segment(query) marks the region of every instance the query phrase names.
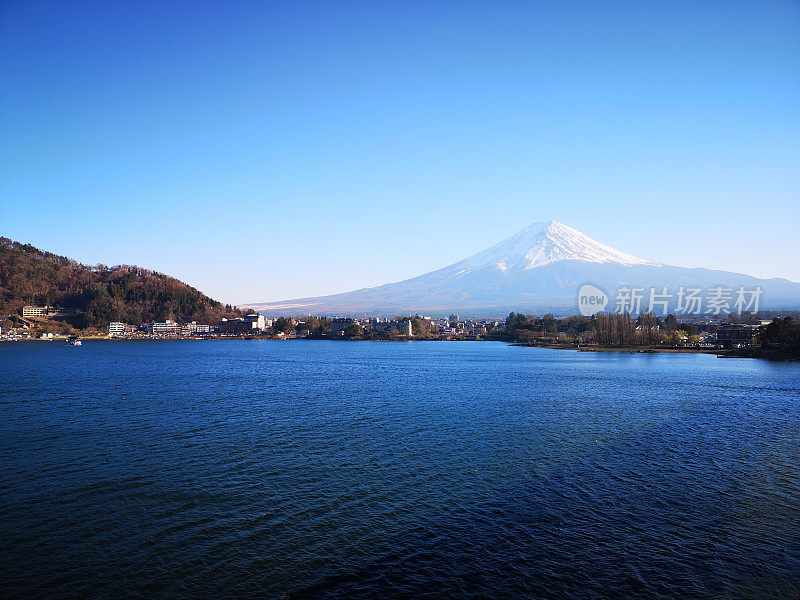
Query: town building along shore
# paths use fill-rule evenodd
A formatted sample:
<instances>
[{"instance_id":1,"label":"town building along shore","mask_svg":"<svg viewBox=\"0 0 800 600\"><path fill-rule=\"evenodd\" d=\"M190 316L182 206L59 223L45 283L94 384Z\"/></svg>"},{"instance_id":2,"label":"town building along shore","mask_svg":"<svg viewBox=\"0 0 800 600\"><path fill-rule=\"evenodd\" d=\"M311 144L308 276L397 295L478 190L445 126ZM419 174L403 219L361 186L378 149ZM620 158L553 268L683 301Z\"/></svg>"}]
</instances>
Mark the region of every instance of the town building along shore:
<instances>
[{"instance_id":1,"label":"town building along shore","mask_svg":"<svg viewBox=\"0 0 800 600\"><path fill-rule=\"evenodd\" d=\"M588 327L576 330L569 322L576 318L583 327L591 323L587 317L569 317L559 320L548 314L542 321L550 319L549 325L538 329L527 321L518 331L509 319L463 319L456 313L444 318L433 318L416 315L391 319L380 317L300 317L272 319L256 312L231 319L222 318L217 324L192 322L181 323L171 320L148 322L138 326L116 321L108 324L107 337L115 339L232 339L249 338L284 339L353 339L376 340L388 339L447 340L502 340L531 346L596 348L601 349L615 346L594 341ZM631 319L636 335L648 326L651 343L633 343L638 348L708 351L719 349L746 349L756 345L759 331L772 321L752 318L747 322L728 322L725 315L711 315L671 321L658 319L649 326L644 321ZM36 333L35 326L43 320L75 315L74 309L46 306L24 306L14 321L0 319L0 341L14 341L26 339L52 340L69 337L46 332ZM538 319L534 315L524 319Z\"/></svg>"}]
</instances>

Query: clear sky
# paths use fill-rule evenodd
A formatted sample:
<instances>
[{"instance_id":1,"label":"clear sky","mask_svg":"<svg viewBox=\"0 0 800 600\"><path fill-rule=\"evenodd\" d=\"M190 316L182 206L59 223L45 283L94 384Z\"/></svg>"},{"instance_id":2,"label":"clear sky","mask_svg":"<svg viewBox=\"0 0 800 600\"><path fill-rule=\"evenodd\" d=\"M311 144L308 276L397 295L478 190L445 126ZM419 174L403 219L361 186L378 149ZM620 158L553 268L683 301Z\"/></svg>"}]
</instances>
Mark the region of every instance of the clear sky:
<instances>
[{"instance_id":1,"label":"clear sky","mask_svg":"<svg viewBox=\"0 0 800 600\"><path fill-rule=\"evenodd\" d=\"M408 278L453 263L506 237L532 222L554 218L620 250L668 264L709 267L800 280L800 2L780 2L354 2L50 2L6 0L0 4L0 234L89 263L136 264L174 275L225 302L265 301L336 292Z\"/></svg>"}]
</instances>

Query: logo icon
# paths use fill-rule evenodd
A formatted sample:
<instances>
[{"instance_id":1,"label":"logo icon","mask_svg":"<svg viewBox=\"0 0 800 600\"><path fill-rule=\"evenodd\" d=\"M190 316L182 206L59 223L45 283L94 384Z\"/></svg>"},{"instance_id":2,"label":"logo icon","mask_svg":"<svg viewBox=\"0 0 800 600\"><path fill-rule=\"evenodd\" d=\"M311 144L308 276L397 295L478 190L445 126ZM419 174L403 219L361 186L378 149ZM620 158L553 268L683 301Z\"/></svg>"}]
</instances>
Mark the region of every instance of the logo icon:
<instances>
[{"instance_id":1,"label":"logo icon","mask_svg":"<svg viewBox=\"0 0 800 600\"><path fill-rule=\"evenodd\" d=\"M589 284L583 284L579 290L578 295L578 306L580 313L584 316L591 316L604 310L608 304L609 300L608 296L604 291L593 285Z\"/></svg>"}]
</instances>

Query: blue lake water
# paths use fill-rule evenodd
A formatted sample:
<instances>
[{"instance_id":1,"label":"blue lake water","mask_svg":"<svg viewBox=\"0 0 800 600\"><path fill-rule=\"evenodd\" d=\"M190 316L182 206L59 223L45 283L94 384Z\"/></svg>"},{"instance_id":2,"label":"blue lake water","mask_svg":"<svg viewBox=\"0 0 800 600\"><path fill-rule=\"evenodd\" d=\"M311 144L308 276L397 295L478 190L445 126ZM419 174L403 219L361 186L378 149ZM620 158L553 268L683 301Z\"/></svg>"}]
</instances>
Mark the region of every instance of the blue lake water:
<instances>
[{"instance_id":1,"label":"blue lake water","mask_svg":"<svg viewBox=\"0 0 800 600\"><path fill-rule=\"evenodd\" d=\"M624 355L511 347L501 343L437 342L392 343L308 341L126 342L87 341L81 348L57 343L0 344L0 596L23 598L213 597L302 598L797 598L800 593L800 365L699 355Z\"/></svg>"}]
</instances>

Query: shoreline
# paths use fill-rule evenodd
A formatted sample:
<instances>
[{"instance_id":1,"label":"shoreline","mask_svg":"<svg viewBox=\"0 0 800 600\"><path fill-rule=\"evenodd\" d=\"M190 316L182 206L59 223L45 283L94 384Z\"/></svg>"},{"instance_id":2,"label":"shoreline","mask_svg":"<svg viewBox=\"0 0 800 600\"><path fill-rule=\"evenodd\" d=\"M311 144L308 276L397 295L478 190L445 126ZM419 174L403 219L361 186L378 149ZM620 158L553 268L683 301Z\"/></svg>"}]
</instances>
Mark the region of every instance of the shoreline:
<instances>
[{"instance_id":1,"label":"shoreline","mask_svg":"<svg viewBox=\"0 0 800 600\"><path fill-rule=\"evenodd\" d=\"M660 347L658 346L632 347L579 346L562 344L536 344L493 338L452 339L412 337L388 339L366 339L311 337L282 337L245 336L207 337L170 337L156 338L134 337L114 337L89 335L77 337L82 340L93 341L139 341L143 342L206 341L292 341L371 342L500 342L517 347L530 347L557 350L570 350L580 352L635 354L708 354L715 355L719 358L751 358L774 361L800 361L800 351L796 350L752 347L731 349L713 348ZM68 337L51 339L29 338L21 338L14 340L0 340L0 343L33 342L66 342Z\"/></svg>"},{"instance_id":2,"label":"shoreline","mask_svg":"<svg viewBox=\"0 0 800 600\"><path fill-rule=\"evenodd\" d=\"M722 348L697 348L663 347L654 346L648 347L610 347L588 346L547 345L520 343L512 343L513 346L546 348L564 350L572 350L580 352L614 353L627 354L708 354L715 355L719 358L750 358L774 361L800 361L800 351L753 347L728 349Z\"/></svg>"}]
</instances>

